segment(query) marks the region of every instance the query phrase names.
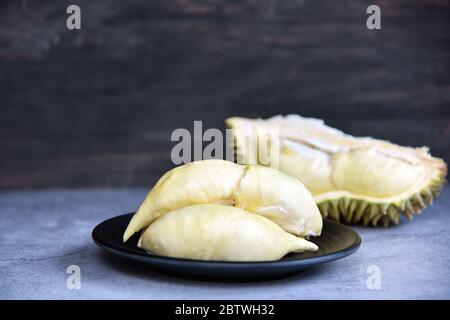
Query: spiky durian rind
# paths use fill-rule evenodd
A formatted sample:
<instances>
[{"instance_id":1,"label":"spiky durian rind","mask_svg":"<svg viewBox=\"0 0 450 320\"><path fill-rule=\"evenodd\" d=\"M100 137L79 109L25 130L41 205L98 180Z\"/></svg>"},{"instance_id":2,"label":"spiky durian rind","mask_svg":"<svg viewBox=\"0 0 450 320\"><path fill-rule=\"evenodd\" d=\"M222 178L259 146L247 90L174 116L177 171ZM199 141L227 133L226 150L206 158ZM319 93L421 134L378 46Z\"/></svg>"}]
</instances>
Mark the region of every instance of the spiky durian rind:
<instances>
[{"instance_id":1,"label":"spiky durian rind","mask_svg":"<svg viewBox=\"0 0 450 320\"><path fill-rule=\"evenodd\" d=\"M382 226L387 227L391 225L395 225L399 223L401 214L404 214L407 218L411 220L415 214L420 214L425 207L433 203L433 199L437 197L446 182L445 177L445 172L437 179L432 181L430 185L419 192L408 198L395 203L373 203L360 199L355 199L345 196L340 198L324 200L317 204L322 215L325 218L348 224L362 224L365 226Z\"/></svg>"}]
</instances>

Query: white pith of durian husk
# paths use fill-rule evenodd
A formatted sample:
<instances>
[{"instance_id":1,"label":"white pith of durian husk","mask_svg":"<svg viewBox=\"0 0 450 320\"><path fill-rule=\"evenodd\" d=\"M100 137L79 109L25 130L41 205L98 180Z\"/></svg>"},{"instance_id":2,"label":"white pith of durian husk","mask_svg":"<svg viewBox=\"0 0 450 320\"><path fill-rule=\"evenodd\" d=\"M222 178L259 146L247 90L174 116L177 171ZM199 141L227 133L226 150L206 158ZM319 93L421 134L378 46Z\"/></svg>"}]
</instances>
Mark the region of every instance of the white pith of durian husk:
<instances>
[{"instance_id":1,"label":"white pith of durian husk","mask_svg":"<svg viewBox=\"0 0 450 320\"><path fill-rule=\"evenodd\" d=\"M268 219L256 214L231 206L212 204L200 204L180 208L166 213L148 226L143 233L138 246L150 253L169 257L201 260L224 261L261 261L278 260L288 253L292 252L315 251L319 248L313 243L286 232L275 223Z\"/></svg>"},{"instance_id":2,"label":"white pith of durian husk","mask_svg":"<svg viewBox=\"0 0 450 320\"><path fill-rule=\"evenodd\" d=\"M161 216L176 209L198 204L219 204L237 207L263 216L278 224L284 231L300 236L315 236L320 235L322 228L322 217L312 195L298 179L274 169L258 165L240 165L229 161L219 160L204 160L190 163L171 170L162 176L149 193L131 220L124 233L122 240L126 241L135 233L150 225Z\"/></svg>"},{"instance_id":3,"label":"white pith of durian husk","mask_svg":"<svg viewBox=\"0 0 450 320\"><path fill-rule=\"evenodd\" d=\"M348 223L358 223L387 226L392 223L397 224L402 213L410 218L431 203L443 186L447 170L445 161L431 156L427 147L416 148L400 146L387 141L364 137L354 137L336 129L325 125L321 119L307 118L296 115L287 116L275 116L266 120L235 117L226 120L227 127L234 129L235 143L234 147L240 160L244 163L249 160L244 135L257 135L263 131L275 131L279 139L279 170L295 176L310 190L324 217Z\"/></svg>"}]
</instances>

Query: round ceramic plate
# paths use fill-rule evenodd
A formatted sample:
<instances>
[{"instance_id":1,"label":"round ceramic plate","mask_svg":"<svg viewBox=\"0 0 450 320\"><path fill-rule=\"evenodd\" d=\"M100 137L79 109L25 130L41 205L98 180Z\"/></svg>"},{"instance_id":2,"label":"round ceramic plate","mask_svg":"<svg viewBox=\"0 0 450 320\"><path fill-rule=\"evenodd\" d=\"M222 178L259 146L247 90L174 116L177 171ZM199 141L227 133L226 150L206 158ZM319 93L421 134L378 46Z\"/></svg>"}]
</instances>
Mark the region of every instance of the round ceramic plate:
<instances>
[{"instance_id":1,"label":"round ceramic plate","mask_svg":"<svg viewBox=\"0 0 450 320\"><path fill-rule=\"evenodd\" d=\"M124 244L122 240L123 233L133 214L131 213L109 219L96 226L92 234L95 243L110 253L120 257L136 261L147 265L158 271L177 276L207 280L259 280L284 277L295 274L307 268L327 262L339 259L354 253L359 247L361 243L361 239L357 233L350 228L335 222L324 220L322 235L318 237L312 237L310 240L319 246L319 250L315 252L292 253L285 256L280 260L276 261L254 262L236 262L191 260L166 257L148 254L136 246L139 237L137 233Z\"/></svg>"}]
</instances>

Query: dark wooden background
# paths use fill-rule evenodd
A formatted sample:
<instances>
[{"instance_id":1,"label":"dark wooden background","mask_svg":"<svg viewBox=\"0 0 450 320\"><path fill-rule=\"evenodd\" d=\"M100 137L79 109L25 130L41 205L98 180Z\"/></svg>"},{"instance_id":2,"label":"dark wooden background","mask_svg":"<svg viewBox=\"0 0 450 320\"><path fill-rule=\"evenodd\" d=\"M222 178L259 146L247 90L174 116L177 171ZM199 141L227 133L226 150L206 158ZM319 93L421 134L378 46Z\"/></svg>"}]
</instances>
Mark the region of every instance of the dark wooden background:
<instances>
[{"instance_id":1,"label":"dark wooden background","mask_svg":"<svg viewBox=\"0 0 450 320\"><path fill-rule=\"evenodd\" d=\"M149 186L159 174L170 167L171 131L178 127L193 128L193 120L204 120L204 127L223 128L223 119L233 115L264 117L281 113L295 113L323 118L330 124L356 135L370 135L413 146L429 145L434 155L450 159L450 5L448 1L263 0L224 1L192 0L151 0L111 1L103 0L7 1L0 1L0 188L95 187ZM66 6L77 3L82 9L82 30L70 31L65 27ZM365 27L368 4L378 4L382 11L382 31L372 31Z\"/></svg>"}]
</instances>

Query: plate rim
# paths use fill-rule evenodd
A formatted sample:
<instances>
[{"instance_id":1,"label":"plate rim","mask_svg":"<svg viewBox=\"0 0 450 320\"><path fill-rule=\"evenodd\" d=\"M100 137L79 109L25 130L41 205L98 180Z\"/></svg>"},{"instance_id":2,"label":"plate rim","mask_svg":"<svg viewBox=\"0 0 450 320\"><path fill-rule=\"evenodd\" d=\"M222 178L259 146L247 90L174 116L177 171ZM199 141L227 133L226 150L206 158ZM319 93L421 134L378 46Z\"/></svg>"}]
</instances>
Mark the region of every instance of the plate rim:
<instances>
[{"instance_id":1,"label":"plate rim","mask_svg":"<svg viewBox=\"0 0 450 320\"><path fill-rule=\"evenodd\" d=\"M362 241L361 237L356 231L349 227L340 223L323 218L324 223L336 225L340 228L347 229L356 236L356 241L351 245L338 251L318 256L309 257L302 259L276 260L258 261L234 261L212 260L202 260L178 258L155 255L148 254L144 252L131 252L118 245L104 242L98 235L101 226L111 220L127 216L131 218L134 212L129 213L121 214L104 220L96 225L93 230L91 235L94 242L100 247L108 252L114 253L120 256L126 256L132 260L142 262L143 259L154 262L162 263L177 264L183 263L197 266L208 266L215 267L220 266L245 268L264 267L283 267L296 266L301 265L305 266L332 261L348 256L357 251L361 245Z\"/></svg>"}]
</instances>

